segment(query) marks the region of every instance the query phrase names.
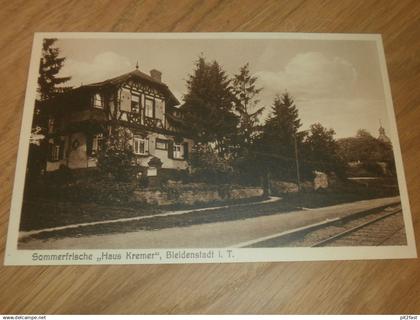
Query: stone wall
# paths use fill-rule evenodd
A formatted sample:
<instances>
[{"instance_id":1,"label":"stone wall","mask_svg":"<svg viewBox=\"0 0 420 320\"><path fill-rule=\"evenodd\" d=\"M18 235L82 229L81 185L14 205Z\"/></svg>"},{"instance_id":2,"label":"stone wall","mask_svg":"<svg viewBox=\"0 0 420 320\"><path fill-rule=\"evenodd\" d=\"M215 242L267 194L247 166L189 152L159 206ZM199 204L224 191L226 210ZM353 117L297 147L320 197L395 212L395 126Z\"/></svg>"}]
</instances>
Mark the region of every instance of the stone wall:
<instances>
[{"instance_id":1,"label":"stone wall","mask_svg":"<svg viewBox=\"0 0 420 320\"><path fill-rule=\"evenodd\" d=\"M214 202L240 200L261 197L263 194L263 189L256 187L231 187L221 186L221 188L216 188L211 186L207 188L199 187L195 187L187 188L184 187L180 188L172 188L164 190L154 190L150 189L141 190L137 190L133 192L134 201L138 201L144 203L158 205L189 205L204 204Z\"/></svg>"},{"instance_id":2,"label":"stone wall","mask_svg":"<svg viewBox=\"0 0 420 320\"><path fill-rule=\"evenodd\" d=\"M271 190L274 194L278 194L293 193L298 192L298 185L295 183L282 181L276 180L271 180L270 182L271 186Z\"/></svg>"},{"instance_id":3,"label":"stone wall","mask_svg":"<svg viewBox=\"0 0 420 320\"><path fill-rule=\"evenodd\" d=\"M277 180L271 180L270 183L271 193L274 195L278 195L291 193L295 193L299 191L298 186L296 183ZM314 189L314 183L310 181L305 181L301 182L301 190L304 191L313 191Z\"/></svg>"}]
</instances>

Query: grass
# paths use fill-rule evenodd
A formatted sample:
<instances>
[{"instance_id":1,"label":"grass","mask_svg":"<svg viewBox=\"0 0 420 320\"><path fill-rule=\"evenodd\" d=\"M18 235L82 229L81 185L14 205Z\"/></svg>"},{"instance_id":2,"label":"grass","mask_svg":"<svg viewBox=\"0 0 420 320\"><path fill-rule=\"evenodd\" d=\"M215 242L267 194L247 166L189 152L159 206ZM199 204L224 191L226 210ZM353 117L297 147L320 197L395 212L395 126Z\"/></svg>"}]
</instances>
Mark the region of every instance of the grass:
<instances>
[{"instance_id":1,"label":"grass","mask_svg":"<svg viewBox=\"0 0 420 320\"><path fill-rule=\"evenodd\" d=\"M183 205L157 206L141 204L133 204L113 206L94 203L95 202L87 203L81 202L81 203L57 201L50 199L24 200L20 226L20 230L25 231L35 230L75 224L111 220L152 215L170 211L185 210L189 210L212 207L241 204L252 202L257 202L263 200L260 196L241 200L221 201L214 201L210 203L200 203L193 205Z\"/></svg>"}]
</instances>

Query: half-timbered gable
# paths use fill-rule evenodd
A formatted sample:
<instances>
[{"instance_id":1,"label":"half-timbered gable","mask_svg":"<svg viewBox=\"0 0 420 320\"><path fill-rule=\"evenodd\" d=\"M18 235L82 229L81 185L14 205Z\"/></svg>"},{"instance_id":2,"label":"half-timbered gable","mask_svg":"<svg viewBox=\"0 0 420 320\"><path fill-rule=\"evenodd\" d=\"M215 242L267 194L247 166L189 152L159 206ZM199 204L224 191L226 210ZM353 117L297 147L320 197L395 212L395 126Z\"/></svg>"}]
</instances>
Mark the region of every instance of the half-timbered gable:
<instances>
[{"instance_id":1,"label":"half-timbered gable","mask_svg":"<svg viewBox=\"0 0 420 320\"><path fill-rule=\"evenodd\" d=\"M50 146L50 154L47 164L47 171L53 171L64 165L70 168L82 168L95 167L97 163L97 156L107 136L112 135L112 127L124 127L129 133L131 137L129 143L140 165L145 168L145 172L155 172L153 165L158 164L163 169L188 170L188 156L194 142L183 135L177 122L182 121L179 117L177 106L179 102L167 86L161 80L161 73L157 70L152 70L149 75L137 70L105 81L82 86L64 93L49 101L43 102L41 108L44 112L42 121L48 129L48 142Z\"/></svg>"}]
</instances>

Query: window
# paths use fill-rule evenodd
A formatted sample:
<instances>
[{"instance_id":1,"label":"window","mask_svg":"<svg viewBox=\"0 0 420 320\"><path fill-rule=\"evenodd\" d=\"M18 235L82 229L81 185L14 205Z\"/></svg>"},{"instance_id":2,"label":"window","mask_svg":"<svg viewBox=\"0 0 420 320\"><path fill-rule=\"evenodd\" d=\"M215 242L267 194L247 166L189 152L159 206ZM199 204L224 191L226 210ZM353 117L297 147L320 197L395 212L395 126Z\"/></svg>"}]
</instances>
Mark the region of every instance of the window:
<instances>
[{"instance_id":1,"label":"window","mask_svg":"<svg viewBox=\"0 0 420 320\"><path fill-rule=\"evenodd\" d=\"M173 147L173 158L176 159L183 159L183 149L181 144L174 144Z\"/></svg>"},{"instance_id":2,"label":"window","mask_svg":"<svg viewBox=\"0 0 420 320\"><path fill-rule=\"evenodd\" d=\"M49 144L49 161L58 161L63 159L64 151L64 140L59 140Z\"/></svg>"},{"instance_id":3,"label":"window","mask_svg":"<svg viewBox=\"0 0 420 320\"><path fill-rule=\"evenodd\" d=\"M96 154L101 151L101 149L103 138L103 134L101 133L99 134L97 134L92 137L92 153L93 155Z\"/></svg>"},{"instance_id":4,"label":"window","mask_svg":"<svg viewBox=\"0 0 420 320\"><path fill-rule=\"evenodd\" d=\"M97 92L94 96L93 101L93 106L96 108L103 109L104 106L102 96L98 93Z\"/></svg>"},{"instance_id":5,"label":"window","mask_svg":"<svg viewBox=\"0 0 420 320\"><path fill-rule=\"evenodd\" d=\"M131 112L135 113L139 113L140 111L140 97L137 95L133 95L135 94L131 95Z\"/></svg>"},{"instance_id":6,"label":"window","mask_svg":"<svg viewBox=\"0 0 420 320\"><path fill-rule=\"evenodd\" d=\"M131 106L132 96L130 90L126 89L127 88L122 88L122 89L120 92L120 110L126 112L130 112L131 110Z\"/></svg>"},{"instance_id":7,"label":"window","mask_svg":"<svg viewBox=\"0 0 420 320\"><path fill-rule=\"evenodd\" d=\"M87 135L86 140L86 152L88 156L95 156L100 152L102 148L103 135L104 134L100 133L99 134L91 135ZM73 143L73 148L76 149L78 145L78 141L76 139Z\"/></svg>"},{"instance_id":8,"label":"window","mask_svg":"<svg viewBox=\"0 0 420 320\"><path fill-rule=\"evenodd\" d=\"M166 140L160 139L156 139L156 149L165 150L169 149L168 148L168 141Z\"/></svg>"},{"instance_id":9,"label":"window","mask_svg":"<svg viewBox=\"0 0 420 320\"><path fill-rule=\"evenodd\" d=\"M154 117L158 119L163 120L164 118L165 107L165 103L164 100L159 99L155 99L155 113Z\"/></svg>"},{"instance_id":10,"label":"window","mask_svg":"<svg viewBox=\"0 0 420 320\"><path fill-rule=\"evenodd\" d=\"M143 138L138 137L134 137L133 140L133 152L138 155L147 155L148 153L148 140Z\"/></svg>"},{"instance_id":11,"label":"window","mask_svg":"<svg viewBox=\"0 0 420 320\"><path fill-rule=\"evenodd\" d=\"M145 116L150 118L154 118L154 100L147 98L145 100Z\"/></svg>"},{"instance_id":12,"label":"window","mask_svg":"<svg viewBox=\"0 0 420 320\"><path fill-rule=\"evenodd\" d=\"M60 158L60 145L56 144L55 144L51 146L51 160L54 161L58 161Z\"/></svg>"},{"instance_id":13,"label":"window","mask_svg":"<svg viewBox=\"0 0 420 320\"><path fill-rule=\"evenodd\" d=\"M55 127L54 129L55 119L51 117L48 120L48 133L54 133L54 131Z\"/></svg>"}]
</instances>

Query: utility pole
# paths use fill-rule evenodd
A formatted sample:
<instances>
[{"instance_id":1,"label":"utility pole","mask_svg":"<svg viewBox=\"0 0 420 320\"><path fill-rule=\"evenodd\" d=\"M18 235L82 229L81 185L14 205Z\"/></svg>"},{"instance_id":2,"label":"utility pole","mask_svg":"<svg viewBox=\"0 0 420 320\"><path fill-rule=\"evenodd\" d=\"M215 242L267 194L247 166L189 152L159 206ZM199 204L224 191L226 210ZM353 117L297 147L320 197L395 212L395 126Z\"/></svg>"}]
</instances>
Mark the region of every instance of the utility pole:
<instances>
[{"instance_id":1,"label":"utility pole","mask_svg":"<svg viewBox=\"0 0 420 320\"><path fill-rule=\"evenodd\" d=\"M295 154L296 170L296 174L298 190L299 192L301 191L300 176L299 164L298 149L297 142L296 133L294 133L294 144Z\"/></svg>"}]
</instances>

